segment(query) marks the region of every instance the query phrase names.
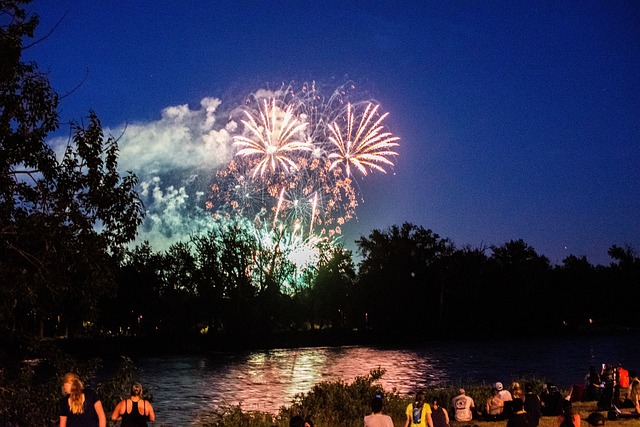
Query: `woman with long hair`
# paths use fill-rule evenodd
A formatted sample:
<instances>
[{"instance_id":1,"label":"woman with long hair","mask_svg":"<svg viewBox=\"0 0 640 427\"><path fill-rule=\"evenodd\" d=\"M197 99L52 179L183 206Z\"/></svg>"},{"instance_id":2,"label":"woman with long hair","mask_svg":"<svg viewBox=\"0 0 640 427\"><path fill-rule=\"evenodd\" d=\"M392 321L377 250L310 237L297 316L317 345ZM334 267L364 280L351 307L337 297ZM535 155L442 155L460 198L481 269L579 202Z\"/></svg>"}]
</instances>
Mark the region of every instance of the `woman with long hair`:
<instances>
[{"instance_id":1,"label":"woman with long hair","mask_svg":"<svg viewBox=\"0 0 640 427\"><path fill-rule=\"evenodd\" d=\"M504 402L499 396L499 390L494 387L491 391L491 397L488 398L485 404L484 417L486 421L498 421L504 419L503 414L504 406Z\"/></svg>"},{"instance_id":2,"label":"woman with long hair","mask_svg":"<svg viewBox=\"0 0 640 427\"><path fill-rule=\"evenodd\" d=\"M524 401L524 393L520 383L516 382L513 382L511 392L513 400L514 399L518 398Z\"/></svg>"},{"instance_id":3,"label":"woman with long hair","mask_svg":"<svg viewBox=\"0 0 640 427\"><path fill-rule=\"evenodd\" d=\"M153 408L150 402L142 398L142 387L140 383L135 383L131 386L129 398L118 403L112 414L111 419L115 421L121 419L122 421L120 427L147 427L147 421L155 422L155 416Z\"/></svg>"},{"instance_id":4,"label":"woman with long hair","mask_svg":"<svg viewBox=\"0 0 640 427\"><path fill-rule=\"evenodd\" d=\"M449 427L450 423L448 413L446 409L440 405L440 398L434 398L432 402L432 417L433 427Z\"/></svg>"},{"instance_id":5,"label":"woman with long hair","mask_svg":"<svg viewBox=\"0 0 640 427\"><path fill-rule=\"evenodd\" d=\"M85 388L78 376L73 373L66 373L63 379L62 392L64 396L60 401L60 427L89 426L102 427L106 427L106 418L102 404L96 392L90 388Z\"/></svg>"}]
</instances>

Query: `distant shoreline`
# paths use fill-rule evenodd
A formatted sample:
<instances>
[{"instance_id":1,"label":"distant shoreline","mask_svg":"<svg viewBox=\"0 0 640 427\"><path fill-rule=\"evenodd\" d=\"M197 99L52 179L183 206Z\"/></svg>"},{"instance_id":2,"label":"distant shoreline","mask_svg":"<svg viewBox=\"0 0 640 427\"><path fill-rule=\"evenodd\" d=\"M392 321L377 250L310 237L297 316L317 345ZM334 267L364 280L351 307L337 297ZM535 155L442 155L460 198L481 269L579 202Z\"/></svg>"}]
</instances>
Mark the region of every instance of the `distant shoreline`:
<instances>
[{"instance_id":1,"label":"distant shoreline","mask_svg":"<svg viewBox=\"0 0 640 427\"><path fill-rule=\"evenodd\" d=\"M558 331L554 333L518 336L509 334L498 336L429 336L429 339L409 339L400 335L392 337L380 336L371 331L362 332L352 331L295 331L254 338L231 334L214 336L186 335L175 337L164 337L160 336L146 337L129 336L105 337L55 338L56 343L64 350L76 356L108 356L133 354L137 356L160 355L188 355L224 351L247 351L286 348L355 346L395 346L406 347L421 346L434 342L444 342L461 340L470 341L506 341L530 338L551 338L617 336L631 335L635 340L640 331L620 328L608 330L576 330Z\"/></svg>"}]
</instances>

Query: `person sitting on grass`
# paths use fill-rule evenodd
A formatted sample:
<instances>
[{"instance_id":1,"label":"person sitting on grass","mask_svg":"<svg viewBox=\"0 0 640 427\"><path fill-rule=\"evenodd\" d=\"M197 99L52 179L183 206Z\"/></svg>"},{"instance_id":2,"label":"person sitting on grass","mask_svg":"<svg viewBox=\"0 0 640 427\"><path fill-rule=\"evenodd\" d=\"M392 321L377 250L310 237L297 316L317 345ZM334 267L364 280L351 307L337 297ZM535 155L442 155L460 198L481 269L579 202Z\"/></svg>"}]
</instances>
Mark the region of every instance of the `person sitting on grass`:
<instances>
[{"instance_id":1,"label":"person sitting on grass","mask_svg":"<svg viewBox=\"0 0 640 427\"><path fill-rule=\"evenodd\" d=\"M504 401L499 397L498 393L498 389L494 387L491 391L491 397L486 401L485 406L485 412L484 417L486 421L496 421L503 420Z\"/></svg>"},{"instance_id":2,"label":"person sitting on grass","mask_svg":"<svg viewBox=\"0 0 640 427\"><path fill-rule=\"evenodd\" d=\"M558 427L580 427L580 418L579 414L573 412L573 410L571 402L565 400L563 404L563 414L558 417Z\"/></svg>"},{"instance_id":3,"label":"person sitting on grass","mask_svg":"<svg viewBox=\"0 0 640 427\"><path fill-rule=\"evenodd\" d=\"M563 412L563 405L564 399L562 395L555 384L548 382L546 390L541 397L541 409L542 415L547 416L560 416Z\"/></svg>"},{"instance_id":4,"label":"person sitting on grass","mask_svg":"<svg viewBox=\"0 0 640 427\"><path fill-rule=\"evenodd\" d=\"M509 418L507 422L506 427L530 427L529 419L524 409L524 402L520 399L517 398L512 400L512 407L514 414Z\"/></svg>"},{"instance_id":5,"label":"person sitting on grass","mask_svg":"<svg viewBox=\"0 0 640 427\"><path fill-rule=\"evenodd\" d=\"M443 407L442 407L440 403L440 399L434 398L432 402L432 414L433 427L450 427L449 421L450 423L449 418L447 410Z\"/></svg>"},{"instance_id":6,"label":"person sitting on grass","mask_svg":"<svg viewBox=\"0 0 640 427\"><path fill-rule=\"evenodd\" d=\"M291 427L313 427L313 423L308 418L306 419L301 416L295 416L290 418L289 425Z\"/></svg>"},{"instance_id":7,"label":"person sitting on grass","mask_svg":"<svg viewBox=\"0 0 640 427\"><path fill-rule=\"evenodd\" d=\"M524 401L524 392L519 382L513 382L512 385L511 394L513 399L519 398L520 399Z\"/></svg>"},{"instance_id":8,"label":"person sitting on grass","mask_svg":"<svg viewBox=\"0 0 640 427\"><path fill-rule=\"evenodd\" d=\"M525 384L524 403L524 408L530 421L531 427L538 427L540 419L542 415L541 410L541 402L540 398L534 391L533 385L530 383Z\"/></svg>"},{"instance_id":9,"label":"person sitting on grass","mask_svg":"<svg viewBox=\"0 0 640 427\"><path fill-rule=\"evenodd\" d=\"M458 391L458 395L452 399L451 405L453 409L456 421L463 422L467 422L472 421L473 417L473 413L475 408L473 399L466 395L465 389L461 388Z\"/></svg>"},{"instance_id":10,"label":"person sitting on grass","mask_svg":"<svg viewBox=\"0 0 640 427\"><path fill-rule=\"evenodd\" d=\"M636 413L640 415L640 381L637 371L634 370L629 372L630 379L628 397L631 402Z\"/></svg>"},{"instance_id":11,"label":"person sitting on grass","mask_svg":"<svg viewBox=\"0 0 640 427\"><path fill-rule=\"evenodd\" d=\"M364 417L364 427L394 427L393 422L390 416L382 414L383 404L382 395L376 395L371 401L371 405L372 413Z\"/></svg>"},{"instance_id":12,"label":"person sitting on grass","mask_svg":"<svg viewBox=\"0 0 640 427\"><path fill-rule=\"evenodd\" d=\"M406 421L403 427L433 427L432 412L430 405L426 403L424 392L417 392L413 403L409 404L406 409Z\"/></svg>"}]
</instances>

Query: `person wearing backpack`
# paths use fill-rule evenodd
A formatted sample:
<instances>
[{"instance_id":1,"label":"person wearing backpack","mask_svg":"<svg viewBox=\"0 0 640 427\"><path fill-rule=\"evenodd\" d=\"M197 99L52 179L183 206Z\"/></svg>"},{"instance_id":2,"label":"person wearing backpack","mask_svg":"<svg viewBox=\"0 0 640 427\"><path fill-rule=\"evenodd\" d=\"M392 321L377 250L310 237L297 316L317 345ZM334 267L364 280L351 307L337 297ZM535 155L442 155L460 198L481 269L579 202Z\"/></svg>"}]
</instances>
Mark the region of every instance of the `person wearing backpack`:
<instances>
[{"instance_id":1,"label":"person wearing backpack","mask_svg":"<svg viewBox=\"0 0 640 427\"><path fill-rule=\"evenodd\" d=\"M407 418L404 427L433 427L432 412L430 405L426 403L424 392L417 392L413 403L409 404L406 409L406 414Z\"/></svg>"}]
</instances>

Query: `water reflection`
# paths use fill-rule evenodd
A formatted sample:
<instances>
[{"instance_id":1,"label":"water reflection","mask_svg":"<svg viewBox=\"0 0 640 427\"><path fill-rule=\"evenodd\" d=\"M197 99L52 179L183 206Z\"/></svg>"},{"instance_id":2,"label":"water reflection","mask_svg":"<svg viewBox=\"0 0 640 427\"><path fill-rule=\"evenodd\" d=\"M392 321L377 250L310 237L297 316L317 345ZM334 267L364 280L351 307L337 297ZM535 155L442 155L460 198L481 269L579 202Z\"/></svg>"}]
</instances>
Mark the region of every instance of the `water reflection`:
<instances>
[{"instance_id":1,"label":"water reflection","mask_svg":"<svg viewBox=\"0 0 640 427\"><path fill-rule=\"evenodd\" d=\"M640 369L640 340L613 337L594 339L515 340L508 342L461 342L434 343L419 349L363 347L334 347L287 349L229 353L216 353L205 356L144 358L137 362L141 368L140 381L154 393L156 413L160 425L187 425L203 410L210 410L225 405L241 405L243 409L277 412L281 406L290 404L297 394L307 392L320 381L342 380L350 383L356 376L365 376L373 369L381 368L386 371L380 383L387 390L397 389L402 395L417 389L443 384L491 383L499 380L506 383L519 376L535 376L551 379L564 388L581 381L589 365L620 362L632 369Z\"/></svg>"}]
</instances>

